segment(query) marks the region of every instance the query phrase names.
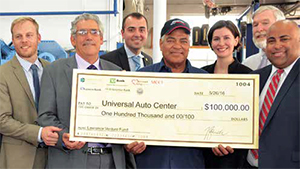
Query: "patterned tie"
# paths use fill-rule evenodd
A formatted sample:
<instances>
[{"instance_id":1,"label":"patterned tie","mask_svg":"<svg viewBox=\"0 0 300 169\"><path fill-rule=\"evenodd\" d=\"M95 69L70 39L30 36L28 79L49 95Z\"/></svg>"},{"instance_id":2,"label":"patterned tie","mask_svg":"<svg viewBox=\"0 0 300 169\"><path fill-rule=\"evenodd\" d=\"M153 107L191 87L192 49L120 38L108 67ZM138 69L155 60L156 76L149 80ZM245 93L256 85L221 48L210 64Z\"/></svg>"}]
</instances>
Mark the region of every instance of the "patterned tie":
<instances>
[{"instance_id":1,"label":"patterned tie","mask_svg":"<svg viewBox=\"0 0 300 169\"><path fill-rule=\"evenodd\" d=\"M274 99L278 86L278 84L280 80L281 74L285 71L281 69L278 69L276 73L273 77L271 83L270 83L264 99L264 101L261 108L259 122L259 134L260 136L263 129L264 125L264 124L266 120L270 109ZM258 160L258 150L253 150L255 149L251 150L256 160L257 158Z\"/></svg>"},{"instance_id":2,"label":"patterned tie","mask_svg":"<svg viewBox=\"0 0 300 169\"><path fill-rule=\"evenodd\" d=\"M33 79L33 83L35 92L35 105L38 112L39 97L40 95L40 87L39 82L38 71L37 73L38 68L36 64L32 64L31 67Z\"/></svg>"},{"instance_id":3,"label":"patterned tie","mask_svg":"<svg viewBox=\"0 0 300 169\"><path fill-rule=\"evenodd\" d=\"M89 70L98 70L97 67L91 64L89 67L86 68Z\"/></svg>"},{"instance_id":4,"label":"patterned tie","mask_svg":"<svg viewBox=\"0 0 300 169\"><path fill-rule=\"evenodd\" d=\"M262 59L259 66L258 65L258 69L260 69L268 65L268 60L266 55L264 54L262 57Z\"/></svg>"},{"instance_id":5,"label":"patterned tie","mask_svg":"<svg viewBox=\"0 0 300 169\"><path fill-rule=\"evenodd\" d=\"M135 70L137 70L141 68L140 57L141 56L133 56L132 59L135 64L136 65Z\"/></svg>"}]
</instances>

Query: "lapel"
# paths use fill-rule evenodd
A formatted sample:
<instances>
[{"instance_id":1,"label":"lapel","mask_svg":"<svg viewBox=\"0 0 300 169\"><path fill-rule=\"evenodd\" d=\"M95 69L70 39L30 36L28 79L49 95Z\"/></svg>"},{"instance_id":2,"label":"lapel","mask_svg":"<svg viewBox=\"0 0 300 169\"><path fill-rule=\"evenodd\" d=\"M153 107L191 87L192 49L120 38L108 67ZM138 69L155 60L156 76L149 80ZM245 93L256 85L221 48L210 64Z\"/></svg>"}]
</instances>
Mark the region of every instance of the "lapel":
<instances>
[{"instance_id":1,"label":"lapel","mask_svg":"<svg viewBox=\"0 0 300 169\"><path fill-rule=\"evenodd\" d=\"M298 76L299 72L299 58L297 62L296 62L286 78L281 87L277 95L276 96L274 101L272 105L265 123L264 128L267 127L267 126L272 118L276 112L277 109L281 102L284 98L288 92L290 88L295 81L297 76Z\"/></svg>"},{"instance_id":2,"label":"lapel","mask_svg":"<svg viewBox=\"0 0 300 169\"><path fill-rule=\"evenodd\" d=\"M33 107L35 107L35 104L32 93L29 86L28 82L23 69L21 65L16 57L17 56L14 56L11 63L12 63L13 71L14 74L20 83L20 84L24 90L28 97Z\"/></svg>"},{"instance_id":3,"label":"lapel","mask_svg":"<svg viewBox=\"0 0 300 169\"><path fill-rule=\"evenodd\" d=\"M151 65L151 61L148 59L147 55L143 52L141 52L144 57L143 60L145 66Z\"/></svg>"},{"instance_id":4,"label":"lapel","mask_svg":"<svg viewBox=\"0 0 300 169\"><path fill-rule=\"evenodd\" d=\"M130 71L130 68L127 55L125 49L123 45L122 47L118 49L119 54L118 56L122 66L121 67L127 71Z\"/></svg>"},{"instance_id":5,"label":"lapel","mask_svg":"<svg viewBox=\"0 0 300 169\"><path fill-rule=\"evenodd\" d=\"M70 88L72 87L72 81L73 71L74 67L76 70L77 66L77 63L75 57L75 56L72 57L67 59L67 61L64 67L65 70L64 71L67 78L68 83Z\"/></svg>"}]
</instances>

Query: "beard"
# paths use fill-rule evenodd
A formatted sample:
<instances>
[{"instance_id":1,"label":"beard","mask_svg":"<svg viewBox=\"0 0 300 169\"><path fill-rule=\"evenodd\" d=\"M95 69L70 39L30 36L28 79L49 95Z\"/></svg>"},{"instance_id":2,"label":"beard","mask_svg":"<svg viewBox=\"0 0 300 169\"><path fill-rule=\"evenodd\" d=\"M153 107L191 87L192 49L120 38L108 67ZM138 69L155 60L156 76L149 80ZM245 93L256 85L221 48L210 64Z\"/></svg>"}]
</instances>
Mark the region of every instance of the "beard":
<instances>
[{"instance_id":1,"label":"beard","mask_svg":"<svg viewBox=\"0 0 300 169\"><path fill-rule=\"evenodd\" d=\"M266 35L266 31L261 31L263 32L258 32L254 34L253 39L253 41L256 46L257 47L261 49L265 49L266 47L267 41L266 43L266 38L263 40L258 41L256 38L257 36L264 35L265 36Z\"/></svg>"},{"instance_id":2,"label":"beard","mask_svg":"<svg viewBox=\"0 0 300 169\"><path fill-rule=\"evenodd\" d=\"M256 40L254 36L253 38L253 41L256 47L260 48L261 49L265 49L266 47L266 42L267 44L266 39L259 41Z\"/></svg>"}]
</instances>

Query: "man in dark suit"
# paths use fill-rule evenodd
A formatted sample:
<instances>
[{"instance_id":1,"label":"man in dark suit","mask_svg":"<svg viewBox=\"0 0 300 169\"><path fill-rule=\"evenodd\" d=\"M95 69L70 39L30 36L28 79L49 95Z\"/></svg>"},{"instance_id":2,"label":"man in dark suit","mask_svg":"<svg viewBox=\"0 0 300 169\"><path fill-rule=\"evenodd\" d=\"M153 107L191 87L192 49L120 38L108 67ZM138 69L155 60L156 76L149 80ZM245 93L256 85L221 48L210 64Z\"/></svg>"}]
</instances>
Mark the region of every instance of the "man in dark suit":
<instances>
[{"instance_id":1,"label":"man in dark suit","mask_svg":"<svg viewBox=\"0 0 300 169\"><path fill-rule=\"evenodd\" d=\"M116 70L121 70L121 68L114 64L103 59L99 59L98 54L100 47L103 43L103 35L102 24L96 15L86 13L74 18L76 19L72 22L71 35L71 42L74 47L76 47L76 53L74 57L59 60L54 62L45 69L42 78L42 82L38 123L44 126L52 125L63 129L59 133L59 139L57 143L54 147L49 147L48 152L48 168L114 168L118 169L129 168L134 168L135 166L133 155L124 151L123 145L108 144L102 143L87 143L80 141L69 141L70 112L71 100L72 77L73 69Z\"/></svg>"},{"instance_id":2,"label":"man in dark suit","mask_svg":"<svg viewBox=\"0 0 300 169\"><path fill-rule=\"evenodd\" d=\"M274 23L270 28L267 34L267 45L266 50L267 56L272 64L264 68L254 72L260 74L260 101L260 108L264 108L266 103L265 98L267 98L269 85L272 81L273 76L276 76L276 72L283 71L279 77L280 78L274 99L269 110L265 121L262 125L262 129L259 140L258 160L258 168L299 168L299 136L300 132L299 127L299 116L300 112L299 105L300 85L299 73L300 40L300 30L295 22L286 20L282 20ZM255 152L249 151L247 160L252 166L257 164L257 159L255 159Z\"/></svg>"},{"instance_id":3,"label":"man in dark suit","mask_svg":"<svg viewBox=\"0 0 300 169\"><path fill-rule=\"evenodd\" d=\"M101 56L102 59L112 62L120 67L124 70L129 71L135 71L145 66L151 65L153 62L152 58L141 50L147 39L148 33L148 23L146 17L139 13L131 13L124 18L122 24L122 31L121 29L122 36L125 41L125 45L120 48Z\"/></svg>"},{"instance_id":4,"label":"man in dark suit","mask_svg":"<svg viewBox=\"0 0 300 169\"><path fill-rule=\"evenodd\" d=\"M299 105L300 86L299 85L300 81L299 77L300 67L299 59L300 55L300 30L295 22L286 20L282 20L274 23L269 29L267 35L266 55L272 64L256 71L252 73L260 75L260 118L259 125L260 131L259 146L259 150L249 150L245 161L244 168L299 168L299 138L300 134L299 125L299 116L300 112ZM233 152L233 148L220 146L213 149L215 155L220 156Z\"/></svg>"}]
</instances>

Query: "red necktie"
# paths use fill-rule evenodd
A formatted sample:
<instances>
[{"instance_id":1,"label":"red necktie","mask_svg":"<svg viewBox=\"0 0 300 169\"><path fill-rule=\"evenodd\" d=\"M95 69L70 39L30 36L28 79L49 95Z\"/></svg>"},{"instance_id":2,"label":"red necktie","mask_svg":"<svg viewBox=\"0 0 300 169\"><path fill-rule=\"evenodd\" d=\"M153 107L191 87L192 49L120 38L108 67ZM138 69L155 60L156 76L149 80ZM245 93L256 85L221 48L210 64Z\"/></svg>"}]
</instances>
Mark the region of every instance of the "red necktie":
<instances>
[{"instance_id":1,"label":"red necktie","mask_svg":"<svg viewBox=\"0 0 300 169\"><path fill-rule=\"evenodd\" d=\"M270 83L264 99L264 101L261 108L260 112L259 125L259 134L260 136L263 129L264 125L264 124L266 120L270 109L272 104L275 97L276 91L278 87L278 84L280 80L281 74L285 71L281 69L278 69L276 73L273 77L271 83ZM253 150L255 149L251 150L256 160L257 158L258 160L258 150Z\"/></svg>"}]
</instances>

